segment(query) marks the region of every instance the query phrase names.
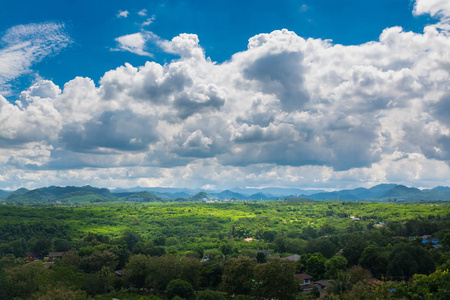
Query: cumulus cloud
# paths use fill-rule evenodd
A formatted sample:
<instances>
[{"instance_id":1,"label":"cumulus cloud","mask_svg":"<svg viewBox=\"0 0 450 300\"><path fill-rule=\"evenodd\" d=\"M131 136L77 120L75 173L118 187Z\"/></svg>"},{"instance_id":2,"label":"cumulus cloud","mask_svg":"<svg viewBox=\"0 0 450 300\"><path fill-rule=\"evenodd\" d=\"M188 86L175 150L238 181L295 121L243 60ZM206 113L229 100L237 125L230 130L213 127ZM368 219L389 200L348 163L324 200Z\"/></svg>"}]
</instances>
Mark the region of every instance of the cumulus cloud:
<instances>
[{"instance_id":1,"label":"cumulus cloud","mask_svg":"<svg viewBox=\"0 0 450 300\"><path fill-rule=\"evenodd\" d=\"M63 23L35 23L37 24L19 25L8 29L2 37L0 43L1 47L0 52L0 93L7 94L9 89L8 83L12 80L22 75L32 72L32 66L41 61L46 57L56 54L66 47L71 44L71 39L65 31Z\"/></svg>"},{"instance_id":2,"label":"cumulus cloud","mask_svg":"<svg viewBox=\"0 0 450 300\"><path fill-rule=\"evenodd\" d=\"M450 32L450 2L446 0L416 0L413 13L416 15L428 14L434 17L442 19L438 24L433 25L434 27L445 30L445 31Z\"/></svg>"},{"instance_id":3,"label":"cumulus cloud","mask_svg":"<svg viewBox=\"0 0 450 300\"><path fill-rule=\"evenodd\" d=\"M116 51L127 51L138 55L145 56L153 57L153 54L146 51L147 46L146 45L147 41L151 39L154 36L149 32L142 32L136 33L118 37L114 40L118 43L118 47L111 50Z\"/></svg>"},{"instance_id":4,"label":"cumulus cloud","mask_svg":"<svg viewBox=\"0 0 450 300\"><path fill-rule=\"evenodd\" d=\"M118 17L116 18L127 18L129 14L129 11L127 10L121 11L123 10L119 10L116 16Z\"/></svg>"},{"instance_id":5,"label":"cumulus cloud","mask_svg":"<svg viewBox=\"0 0 450 300\"><path fill-rule=\"evenodd\" d=\"M450 120L448 116L450 88L450 38L446 31L430 24L422 33L405 32L401 27L388 28L380 33L379 40L360 45L345 46L318 39L305 39L286 29L257 35L249 39L247 50L234 54L229 61L218 64L206 57L196 34L181 34L167 41L145 31L117 39L118 49L148 56L146 44L150 42L179 57L163 65L151 61L139 67L128 64L106 72L97 85L90 78L75 78L60 88L49 81L40 81L22 93L15 105L0 97L0 161L8 164L12 171L0 170L6 185L21 177L30 184L41 174L44 182L57 182L72 175L71 183L86 182L95 178L104 186L130 185L203 186L210 184L219 187L241 186L243 182L253 186L271 185L345 188L365 182L368 186L387 181L423 186L443 185L450 174ZM414 12L438 15L442 24L446 22L444 14L445 2L434 1L435 6L424 6L424 2L418 1Z\"/></svg>"},{"instance_id":6,"label":"cumulus cloud","mask_svg":"<svg viewBox=\"0 0 450 300\"><path fill-rule=\"evenodd\" d=\"M139 11L138 14L138 15L143 17L147 16L147 9L143 9Z\"/></svg>"},{"instance_id":7,"label":"cumulus cloud","mask_svg":"<svg viewBox=\"0 0 450 300\"><path fill-rule=\"evenodd\" d=\"M444 17L449 17L450 15L450 2L446 0L416 0L414 7L414 14L418 15L425 14L430 14L431 16Z\"/></svg>"}]
</instances>

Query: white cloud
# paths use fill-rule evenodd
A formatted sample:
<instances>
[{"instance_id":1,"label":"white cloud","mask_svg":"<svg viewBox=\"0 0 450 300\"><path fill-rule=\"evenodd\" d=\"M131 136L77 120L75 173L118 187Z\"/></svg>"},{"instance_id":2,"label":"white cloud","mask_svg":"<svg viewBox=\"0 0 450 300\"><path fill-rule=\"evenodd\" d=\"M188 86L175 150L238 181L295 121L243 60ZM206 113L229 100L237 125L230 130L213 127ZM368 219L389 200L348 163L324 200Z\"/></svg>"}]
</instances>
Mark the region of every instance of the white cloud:
<instances>
[{"instance_id":1,"label":"white cloud","mask_svg":"<svg viewBox=\"0 0 450 300\"><path fill-rule=\"evenodd\" d=\"M183 58L191 57L195 57L200 59L204 57L203 49L199 45L199 40L197 34L189 34L183 33L173 38L171 41L163 40L158 41L157 43L162 49L168 53L179 55Z\"/></svg>"},{"instance_id":2,"label":"white cloud","mask_svg":"<svg viewBox=\"0 0 450 300\"><path fill-rule=\"evenodd\" d=\"M442 17L449 17L450 15L450 2L447 0L416 0L414 8L414 11L413 11L415 15L430 14L431 16Z\"/></svg>"},{"instance_id":3,"label":"white cloud","mask_svg":"<svg viewBox=\"0 0 450 300\"><path fill-rule=\"evenodd\" d=\"M71 39L64 30L64 24L58 23L41 23L37 24L19 25L7 30L1 39L0 60L0 92L5 95L9 93L9 83L10 81L23 75L32 72L32 66L41 61L46 57L56 54L66 47L71 44Z\"/></svg>"},{"instance_id":4,"label":"white cloud","mask_svg":"<svg viewBox=\"0 0 450 300\"><path fill-rule=\"evenodd\" d=\"M137 54L137 55L153 57L153 54L146 51L147 46L146 45L147 41L152 38L152 34L144 31L145 32L141 32L118 37L114 40L118 43L118 47L111 50L118 51L126 51Z\"/></svg>"},{"instance_id":5,"label":"white cloud","mask_svg":"<svg viewBox=\"0 0 450 300\"><path fill-rule=\"evenodd\" d=\"M151 18L147 18L146 21L143 22L141 26L143 26L141 27L147 26L153 23L153 22L156 18L155 14L154 16L153 14Z\"/></svg>"},{"instance_id":6,"label":"white cloud","mask_svg":"<svg viewBox=\"0 0 450 300\"><path fill-rule=\"evenodd\" d=\"M129 14L129 11L127 10L121 11L123 10L119 10L116 16L118 17L116 18L127 18Z\"/></svg>"},{"instance_id":7,"label":"white cloud","mask_svg":"<svg viewBox=\"0 0 450 300\"><path fill-rule=\"evenodd\" d=\"M440 22L436 24L430 26L447 31L450 35L450 1L446 0L416 0L413 13L416 15L428 14L434 17L440 18Z\"/></svg>"},{"instance_id":8,"label":"white cloud","mask_svg":"<svg viewBox=\"0 0 450 300\"><path fill-rule=\"evenodd\" d=\"M147 9L143 9L139 11L138 14L138 15L143 17L147 16Z\"/></svg>"},{"instance_id":9,"label":"white cloud","mask_svg":"<svg viewBox=\"0 0 450 300\"><path fill-rule=\"evenodd\" d=\"M101 186L133 186L137 184L199 187L208 185L224 188L245 184L251 186L287 186L325 188L345 188L363 185L369 186L388 181L426 187L443 184L450 175L450 119L447 114L449 98L450 36L433 26L427 26L422 34L404 31L399 27L388 28L381 33L378 41L352 46L335 45L328 41L303 38L285 29L255 36L249 39L248 49L233 55L229 61L219 64L207 59L196 34L180 34L168 42L146 31L118 38L118 49L148 56L146 43L152 42L165 51L180 57L163 65L153 62L137 67L128 64L106 72L96 87L90 78L77 78L65 84L63 90L48 81L40 82L23 92L16 106L0 98L0 161L9 165L0 167L4 186L11 186L20 178L29 185L51 183L84 184L94 179Z\"/></svg>"}]
</instances>

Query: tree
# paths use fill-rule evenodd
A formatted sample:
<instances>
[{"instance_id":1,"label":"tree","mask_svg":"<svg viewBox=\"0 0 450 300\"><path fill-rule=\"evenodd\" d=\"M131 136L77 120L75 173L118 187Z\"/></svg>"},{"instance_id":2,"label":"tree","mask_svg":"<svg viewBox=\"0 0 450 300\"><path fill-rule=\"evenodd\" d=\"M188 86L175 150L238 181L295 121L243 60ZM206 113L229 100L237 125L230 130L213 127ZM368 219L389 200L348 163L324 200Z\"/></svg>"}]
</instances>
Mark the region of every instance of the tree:
<instances>
[{"instance_id":1,"label":"tree","mask_svg":"<svg viewBox=\"0 0 450 300\"><path fill-rule=\"evenodd\" d=\"M373 277L373 276L369 270L365 269L358 265L356 265L347 270L346 272L351 278L352 285L353 284L365 280L367 280Z\"/></svg>"},{"instance_id":2,"label":"tree","mask_svg":"<svg viewBox=\"0 0 450 300\"><path fill-rule=\"evenodd\" d=\"M50 272L47 266L46 266L40 262L34 262L27 264L16 267L6 271L7 277L7 282L9 282L9 288L12 292L12 296L15 297L28 298L32 294L38 291L40 287L43 287L48 280L49 274Z\"/></svg>"},{"instance_id":3,"label":"tree","mask_svg":"<svg viewBox=\"0 0 450 300\"><path fill-rule=\"evenodd\" d=\"M409 295L411 295L413 299L450 299L450 270L438 270L428 276L420 274L413 275L413 279L408 286L409 291Z\"/></svg>"},{"instance_id":4,"label":"tree","mask_svg":"<svg viewBox=\"0 0 450 300\"><path fill-rule=\"evenodd\" d=\"M361 255L359 262L362 267L367 269L371 271L374 276L380 278L384 273L385 275L386 269L387 261L381 250L379 246L375 244L371 244L365 248Z\"/></svg>"},{"instance_id":5,"label":"tree","mask_svg":"<svg viewBox=\"0 0 450 300\"><path fill-rule=\"evenodd\" d=\"M317 280L321 279L325 273L326 269L325 262L326 264L326 260L321 253L318 253L314 254L307 260L306 265L306 272L310 275Z\"/></svg>"},{"instance_id":6,"label":"tree","mask_svg":"<svg viewBox=\"0 0 450 300\"><path fill-rule=\"evenodd\" d=\"M201 286L203 287L214 288L218 286L221 282L222 275L223 271L223 263L219 261L210 260L202 263L201 276Z\"/></svg>"},{"instance_id":7,"label":"tree","mask_svg":"<svg viewBox=\"0 0 450 300\"><path fill-rule=\"evenodd\" d=\"M230 295L249 294L252 288L252 281L254 268L257 264L255 259L247 257L242 256L235 259L232 259L228 261L224 269L222 277L222 288Z\"/></svg>"},{"instance_id":8,"label":"tree","mask_svg":"<svg viewBox=\"0 0 450 300\"><path fill-rule=\"evenodd\" d=\"M42 256L48 255L52 248L52 243L51 239L46 238L42 238L37 240L33 243L33 244L31 248L33 252L37 252L38 253Z\"/></svg>"},{"instance_id":9,"label":"tree","mask_svg":"<svg viewBox=\"0 0 450 300\"><path fill-rule=\"evenodd\" d=\"M182 279L190 283L194 288L198 288L200 284L201 276L202 266L201 262L197 259L193 259L185 257L183 257L180 261L180 279Z\"/></svg>"},{"instance_id":10,"label":"tree","mask_svg":"<svg viewBox=\"0 0 450 300\"><path fill-rule=\"evenodd\" d=\"M331 287L330 285L329 290L329 291L334 294L339 295L351 289L352 285L352 279L350 275L348 273L344 272L339 272L337 276L334 280L330 280Z\"/></svg>"},{"instance_id":11,"label":"tree","mask_svg":"<svg viewBox=\"0 0 450 300\"><path fill-rule=\"evenodd\" d=\"M325 276L325 278L336 278L339 272L345 271L347 267L348 262L346 258L341 255L337 255L333 257L326 261L326 266L327 270Z\"/></svg>"},{"instance_id":12,"label":"tree","mask_svg":"<svg viewBox=\"0 0 450 300\"><path fill-rule=\"evenodd\" d=\"M408 244L401 243L394 246L388 260L387 272L389 276L396 278L406 279L410 277L415 274L429 274L435 270L435 264L428 251L419 246L410 245Z\"/></svg>"},{"instance_id":13,"label":"tree","mask_svg":"<svg viewBox=\"0 0 450 300\"><path fill-rule=\"evenodd\" d=\"M56 239L53 243L53 247L55 251L60 252L67 251L71 249L72 248L69 241L68 241L64 239Z\"/></svg>"},{"instance_id":14,"label":"tree","mask_svg":"<svg viewBox=\"0 0 450 300\"><path fill-rule=\"evenodd\" d=\"M273 299L271 298L287 300L296 299L296 295L300 288L298 279L294 276L295 270L295 265L293 262L280 259L271 259L268 263L256 265L254 275L254 294L257 298L266 299Z\"/></svg>"},{"instance_id":15,"label":"tree","mask_svg":"<svg viewBox=\"0 0 450 300\"><path fill-rule=\"evenodd\" d=\"M87 273L94 273L100 271L104 266L108 267L112 270L114 270L118 263L118 257L111 252L107 250L101 252L99 251L93 253L89 256L85 258L81 259L80 265L81 269Z\"/></svg>"},{"instance_id":16,"label":"tree","mask_svg":"<svg viewBox=\"0 0 450 300\"><path fill-rule=\"evenodd\" d=\"M286 238L285 240L284 238L284 248L285 252L292 253L300 254L304 253L304 244L305 244L303 240L295 238L295 239L290 238Z\"/></svg>"},{"instance_id":17,"label":"tree","mask_svg":"<svg viewBox=\"0 0 450 300\"><path fill-rule=\"evenodd\" d=\"M302 229L303 234L304 234L312 238L316 238L318 237L318 233L316 229L313 227L309 225L309 226Z\"/></svg>"},{"instance_id":18,"label":"tree","mask_svg":"<svg viewBox=\"0 0 450 300\"><path fill-rule=\"evenodd\" d=\"M131 230L127 230L123 232L121 238L126 244L129 251L131 251L136 244L137 243L141 240L141 237L137 234L131 231Z\"/></svg>"},{"instance_id":19,"label":"tree","mask_svg":"<svg viewBox=\"0 0 450 300\"><path fill-rule=\"evenodd\" d=\"M168 299L172 299L177 296L188 300L190 299L194 299L194 290L192 286L187 282L183 280L179 279L175 279L175 280L170 281L166 289L166 294L168 298Z\"/></svg>"},{"instance_id":20,"label":"tree","mask_svg":"<svg viewBox=\"0 0 450 300\"><path fill-rule=\"evenodd\" d=\"M267 260L267 258L264 252L257 252L256 257L257 263L265 263Z\"/></svg>"},{"instance_id":21,"label":"tree","mask_svg":"<svg viewBox=\"0 0 450 300\"><path fill-rule=\"evenodd\" d=\"M63 256L62 261L64 265L70 265L77 266L77 268L80 264L80 258L78 253L74 250L70 250Z\"/></svg>"},{"instance_id":22,"label":"tree","mask_svg":"<svg viewBox=\"0 0 450 300\"><path fill-rule=\"evenodd\" d=\"M147 277L150 272L150 257L142 254L131 255L129 262L125 266L124 272L125 274L125 282L134 287L139 288L143 288Z\"/></svg>"},{"instance_id":23,"label":"tree","mask_svg":"<svg viewBox=\"0 0 450 300\"><path fill-rule=\"evenodd\" d=\"M180 270L180 262L176 256L168 254L160 257L151 257L149 260L149 272L146 279L146 286L149 288L153 288L157 289L161 291L165 290L168 284L173 280L179 278Z\"/></svg>"},{"instance_id":24,"label":"tree","mask_svg":"<svg viewBox=\"0 0 450 300\"><path fill-rule=\"evenodd\" d=\"M342 254L348 261L348 265L351 266L358 264L360 257L366 246L365 242L359 234L355 234L351 235L343 249L343 253Z\"/></svg>"},{"instance_id":25,"label":"tree","mask_svg":"<svg viewBox=\"0 0 450 300\"><path fill-rule=\"evenodd\" d=\"M227 256L233 253L233 247L230 242L226 241L222 241L220 247L219 246L219 251L221 251L223 255Z\"/></svg>"},{"instance_id":26,"label":"tree","mask_svg":"<svg viewBox=\"0 0 450 300\"><path fill-rule=\"evenodd\" d=\"M328 239L319 238L319 239L310 240L308 243L306 251L310 253L320 252L321 253L327 258L329 258L333 257L336 253L337 252L335 244L333 243Z\"/></svg>"},{"instance_id":27,"label":"tree","mask_svg":"<svg viewBox=\"0 0 450 300\"><path fill-rule=\"evenodd\" d=\"M103 266L100 271L100 275L103 282L104 292L106 294L112 283L114 277L113 277L114 275L110 268L106 266Z\"/></svg>"}]
</instances>

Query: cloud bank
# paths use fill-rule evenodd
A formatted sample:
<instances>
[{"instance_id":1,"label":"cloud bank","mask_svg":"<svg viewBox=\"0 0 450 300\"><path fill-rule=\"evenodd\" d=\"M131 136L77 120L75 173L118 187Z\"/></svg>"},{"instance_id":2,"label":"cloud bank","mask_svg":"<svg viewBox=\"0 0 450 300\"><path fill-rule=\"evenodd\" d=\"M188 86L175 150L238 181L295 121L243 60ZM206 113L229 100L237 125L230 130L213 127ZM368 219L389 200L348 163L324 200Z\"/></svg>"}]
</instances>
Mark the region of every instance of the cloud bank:
<instances>
[{"instance_id":1,"label":"cloud bank","mask_svg":"<svg viewBox=\"0 0 450 300\"><path fill-rule=\"evenodd\" d=\"M89 183L100 186L180 186L199 187L209 184L225 188L245 184L250 186L351 187L376 184L387 181L425 187L445 184L450 172L450 86L450 35L443 28L449 14L447 1L417 1L414 14L427 13L441 18L439 24L427 26L422 33L404 32L401 27L386 28L377 41L353 46L338 45L326 40L303 38L285 29L257 35L249 39L248 50L234 54L229 61L218 64L207 58L196 34L181 34L170 40L164 40L144 31L117 39L120 49L142 55L150 55L143 46L149 41L179 58L163 65L153 62L137 67L127 64L105 73L97 85L89 78L74 78L61 88L49 81L40 81L22 93L14 105L0 96L0 178L4 187L14 187L18 182L32 185Z\"/></svg>"}]
</instances>

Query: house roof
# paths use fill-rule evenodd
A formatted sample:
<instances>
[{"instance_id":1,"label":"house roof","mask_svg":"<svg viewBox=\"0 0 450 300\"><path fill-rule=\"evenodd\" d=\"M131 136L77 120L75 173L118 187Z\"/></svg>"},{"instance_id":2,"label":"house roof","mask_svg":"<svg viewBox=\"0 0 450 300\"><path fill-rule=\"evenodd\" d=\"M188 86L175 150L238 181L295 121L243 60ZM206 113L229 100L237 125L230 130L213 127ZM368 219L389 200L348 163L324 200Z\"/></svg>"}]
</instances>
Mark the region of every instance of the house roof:
<instances>
[{"instance_id":1,"label":"house roof","mask_svg":"<svg viewBox=\"0 0 450 300\"><path fill-rule=\"evenodd\" d=\"M285 260L294 261L298 261L300 259L300 255L296 254L283 258Z\"/></svg>"},{"instance_id":2,"label":"house roof","mask_svg":"<svg viewBox=\"0 0 450 300\"><path fill-rule=\"evenodd\" d=\"M331 286L331 284L329 280L320 280L313 282L313 283L321 285L323 287L327 287Z\"/></svg>"},{"instance_id":3,"label":"house roof","mask_svg":"<svg viewBox=\"0 0 450 300\"><path fill-rule=\"evenodd\" d=\"M51 257L60 257L64 256L65 252L49 252L48 256Z\"/></svg>"},{"instance_id":4,"label":"house roof","mask_svg":"<svg viewBox=\"0 0 450 300\"><path fill-rule=\"evenodd\" d=\"M308 274L304 273L300 273L302 274L295 274L296 277L301 280L310 279L314 278Z\"/></svg>"}]
</instances>

